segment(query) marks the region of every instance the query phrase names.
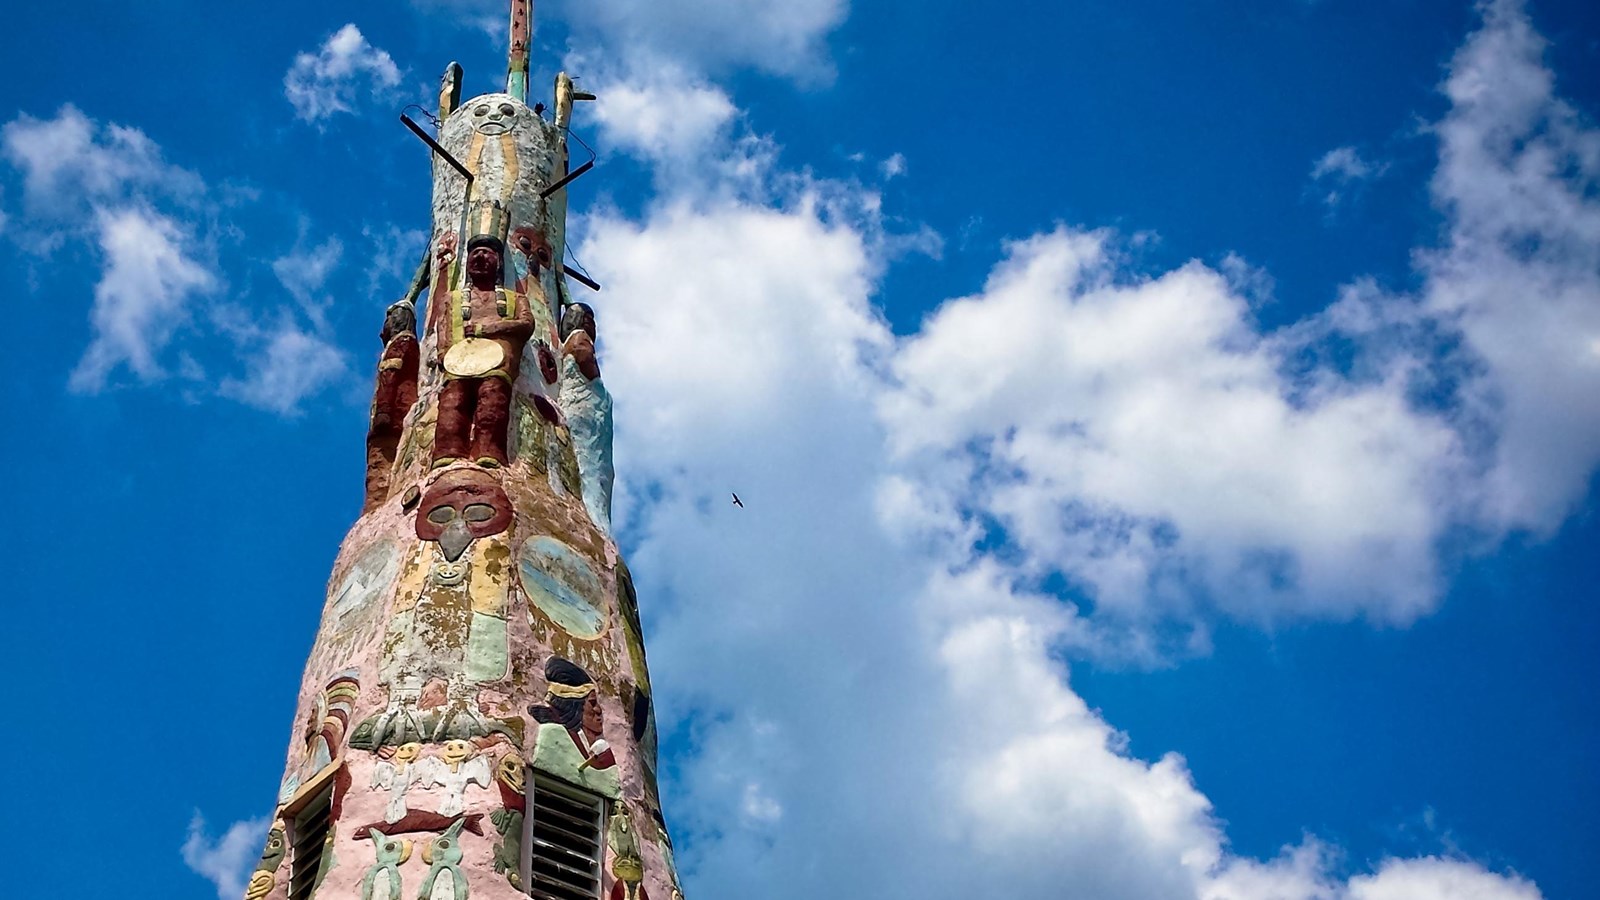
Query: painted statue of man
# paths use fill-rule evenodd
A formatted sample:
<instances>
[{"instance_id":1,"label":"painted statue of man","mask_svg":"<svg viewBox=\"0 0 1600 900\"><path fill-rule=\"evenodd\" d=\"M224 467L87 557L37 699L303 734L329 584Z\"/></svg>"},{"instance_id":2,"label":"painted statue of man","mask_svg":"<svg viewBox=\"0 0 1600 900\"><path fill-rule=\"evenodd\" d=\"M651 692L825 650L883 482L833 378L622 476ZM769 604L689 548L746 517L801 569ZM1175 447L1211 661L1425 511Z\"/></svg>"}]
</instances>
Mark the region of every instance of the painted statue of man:
<instances>
[{"instance_id":1,"label":"painted statue of man","mask_svg":"<svg viewBox=\"0 0 1600 900\"><path fill-rule=\"evenodd\" d=\"M518 374L522 350L536 327L529 298L501 287L504 247L499 237L478 234L468 242L465 264L467 288L448 292L448 306L436 322L437 359L443 363L445 381L440 393L432 463L435 469L466 458L488 469L505 465L513 386Z\"/></svg>"},{"instance_id":2,"label":"painted statue of man","mask_svg":"<svg viewBox=\"0 0 1600 900\"><path fill-rule=\"evenodd\" d=\"M416 311L411 300L401 300L387 309L381 335L384 346L378 369L367 440L367 473L364 512L381 505L388 496L392 470L405 418L418 396L419 348L416 333Z\"/></svg>"},{"instance_id":3,"label":"painted statue of man","mask_svg":"<svg viewBox=\"0 0 1600 900\"><path fill-rule=\"evenodd\" d=\"M604 532L610 532L611 498L614 480L612 399L602 381L595 348L597 333L593 309L585 303L572 302L563 307L560 321L561 351L560 402L570 433L579 471L583 500L594 524Z\"/></svg>"},{"instance_id":4,"label":"painted statue of man","mask_svg":"<svg viewBox=\"0 0 1600 900\"><path fill-rule=\"evenodd\" d=\"M583 786L612 799L618 798L620 789L615 754L603 737L604 718L594 679L578 665L560 657L551 657L546 664L547 695L545 704L528 707L528 712L539 725L533 760L534 767L575 785Z\"/></svg>"}]
</instances>

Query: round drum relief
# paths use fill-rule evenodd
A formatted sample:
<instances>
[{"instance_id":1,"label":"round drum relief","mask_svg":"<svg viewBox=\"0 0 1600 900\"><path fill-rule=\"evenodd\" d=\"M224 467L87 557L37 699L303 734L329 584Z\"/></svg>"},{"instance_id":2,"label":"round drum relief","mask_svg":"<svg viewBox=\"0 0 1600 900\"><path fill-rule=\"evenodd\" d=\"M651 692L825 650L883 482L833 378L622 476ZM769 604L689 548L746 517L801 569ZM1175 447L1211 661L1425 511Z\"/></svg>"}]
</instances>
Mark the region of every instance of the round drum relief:
<instances>
[{"instance_id":1,"label":"round drum relief","mask_svg":"<svg viewBox=\"0 0 1600 900\"><path fill-rule=\"evenodd\" d=\"M574 639L590 640L600 636L606 629L607 615L599 606L601 582L590 563L564 543L547 535L528 539L522 546L519 556L519 571L523 588L532 603Z\"/></svg>"}]
</instances>

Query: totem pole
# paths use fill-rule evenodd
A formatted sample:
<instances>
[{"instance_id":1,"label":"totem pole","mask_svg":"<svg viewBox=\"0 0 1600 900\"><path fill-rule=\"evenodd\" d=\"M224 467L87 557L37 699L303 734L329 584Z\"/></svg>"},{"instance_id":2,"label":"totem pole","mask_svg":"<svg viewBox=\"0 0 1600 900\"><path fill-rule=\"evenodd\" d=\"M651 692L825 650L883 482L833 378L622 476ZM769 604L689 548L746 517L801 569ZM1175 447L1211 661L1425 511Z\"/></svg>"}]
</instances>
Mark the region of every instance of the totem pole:
<instances>
[{"instance_id":1,"label":"totem pole","mask_svg":"<svg viewBox=\"0 0 1600 900\"><path fill-rule=\"evenodd\" d=\"M451 64L441 89L437 134L428 138L433 161L432 240L411 292L387 309L367 440L368 471L364 511L341 546L300 693L296 722L267 847L247 889L249 900L451 900L681 898L656 786L655 725L634 589L610 533L611 400L601 380L594 309L569 298L563 264L569 126L575 101L588 99L565 73L556 79L552 122L527 103L530 0L512 0L508 89L460 102L461 67Z\"/></svg>"}]
</instances>

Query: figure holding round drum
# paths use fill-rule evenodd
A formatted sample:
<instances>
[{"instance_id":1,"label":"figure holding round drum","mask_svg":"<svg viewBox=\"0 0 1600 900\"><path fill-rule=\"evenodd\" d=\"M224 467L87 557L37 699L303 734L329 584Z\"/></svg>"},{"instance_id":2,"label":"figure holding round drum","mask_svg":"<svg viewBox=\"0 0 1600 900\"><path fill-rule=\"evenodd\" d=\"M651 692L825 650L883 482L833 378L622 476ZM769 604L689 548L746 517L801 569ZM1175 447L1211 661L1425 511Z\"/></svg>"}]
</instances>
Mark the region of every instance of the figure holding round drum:
<instances>
[{"instance_id":1,"label":"figure holding round drum","mask_svg":"<svg viewBox=\"0 0 1600 900\"><path fill-rule=\"evenodd\" d=\"M465 264L467 284L464 290L450 291L446 321L437 322L438 358L442 359L445 381L440 393L431 467L440 468L464 459L492 469L507 464L507 436L514 383L518 375L522 348L536 328L529 299L501 286L505 245L499 237L481 233L468 240Z\"/></svg>"}]
</instances>

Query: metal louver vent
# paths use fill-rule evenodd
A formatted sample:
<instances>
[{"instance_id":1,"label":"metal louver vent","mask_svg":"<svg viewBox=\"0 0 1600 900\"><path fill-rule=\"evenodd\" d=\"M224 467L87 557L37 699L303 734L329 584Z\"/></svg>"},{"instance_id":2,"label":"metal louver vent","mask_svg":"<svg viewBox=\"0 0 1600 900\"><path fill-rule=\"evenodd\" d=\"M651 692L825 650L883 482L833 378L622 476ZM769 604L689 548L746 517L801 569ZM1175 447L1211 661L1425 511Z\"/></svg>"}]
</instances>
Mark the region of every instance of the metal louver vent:
<instances>
[{"instance_id":1,"label":"metal louver vent","mask_svg":"<svg viewBox=\"0 0 1600 900\"><path fill-rule=\"evenodd\" d=\"M601 797L533 773L530 783L526 838L529 849L529 867L528 894L541 900L598 900L601 888L605 803Z\"/></svg>"},{"instance_id":2,"label":"metal louver vent","mask_svg":"<svg viewBox=\"0 0 1600 900\"><path fill-rule=\"evenodd\" d=\"M332 791L331 787L314 798L294 818L289 900L308 900L314 889L318 872L322 863L325 844L329 833Z\"/></svg>"}]
</instances>

